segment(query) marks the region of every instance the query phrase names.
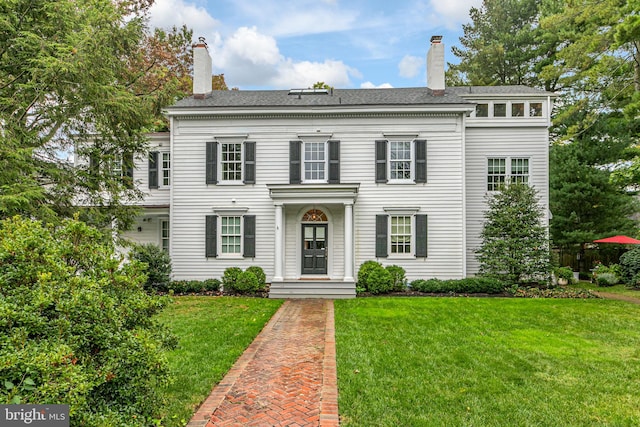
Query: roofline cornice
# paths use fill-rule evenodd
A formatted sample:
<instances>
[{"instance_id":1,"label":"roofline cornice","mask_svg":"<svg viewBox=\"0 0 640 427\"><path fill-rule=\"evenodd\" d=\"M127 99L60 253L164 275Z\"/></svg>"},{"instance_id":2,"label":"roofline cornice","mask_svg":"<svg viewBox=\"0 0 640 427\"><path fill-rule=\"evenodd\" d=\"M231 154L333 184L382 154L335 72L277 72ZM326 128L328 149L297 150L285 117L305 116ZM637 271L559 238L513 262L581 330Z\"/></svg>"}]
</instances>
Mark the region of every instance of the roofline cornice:
<instances>
[{"instance_id":1,"label":"roofline cornice","mask_svg":"<svg viewBox=\"0 0 640 427\"><path fill-rule=\"evenodd\" d=\"M441 106L427 110L423 109L400 109L396 110L378 109L324 110L279 110L271 111L267 109L255 110L214 110L202 107L198 108L169 109L164 112L168 116L183 120L210 119L229 119L238 118L249 119L310 118L397 118L424 117L450 117L469 113L475 110L475 105L466 104L453 106Z\"/></svg>"}]
</instances>

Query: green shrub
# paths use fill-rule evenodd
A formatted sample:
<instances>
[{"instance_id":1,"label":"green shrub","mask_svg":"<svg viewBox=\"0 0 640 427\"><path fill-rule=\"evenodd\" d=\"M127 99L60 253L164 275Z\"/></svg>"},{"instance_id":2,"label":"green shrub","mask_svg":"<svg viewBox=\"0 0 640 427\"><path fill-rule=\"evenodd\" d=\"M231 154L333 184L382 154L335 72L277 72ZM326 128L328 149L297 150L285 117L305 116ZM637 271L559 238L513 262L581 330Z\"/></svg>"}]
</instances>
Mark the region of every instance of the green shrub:
<instances>
[{"instance_id":1,"label":"green shrub","mask_svg":"<svg viewBox=\"0 0 640 427\"><path fill-rule=\"evenodd\" d=\"M392 277L391 273L378 262L374 261L367 261L361 265L358 274L357 287L373 294L389 293L393 288Z\"/></svg>"},{"instance_id":2,"label":"green shrub","mask_svg":"<svg viewBox=\"0 0 640 427\"><path fill-rule=\"evenodd\" d=\"M576 288L566 287L552 288L544 289L533 287L515 287L510 292L514 297L527 298L561 298L582 299L601 298L590 290Z\"/></svg>"},{"instance_id":3,"label":"green shrub","mask_svg":"<svg viewBox=\"0 0 640 427\"><path fill-rule=\"evenodd\" d=\"M572 269L568 267L559 267L554 270L554 272L555 276L559 279L564 279L568 281L571 284L574 278L574 277Z\"/></svg>"},{"instance_id":4,"label":"green shrub","mask_svg":"<svg viewBox=\"0 0 640 427\"><path fill-rule=\"evenodd\" d=\"M169 254L156 245L150 243L148 244L137 244L133 246L130 252L130 258L140 261L146 265L147 280L144 285L146 291L166 292L172 270L171 261Z\"/></svg>"},{"instance_id":5,"label":"green shrub","mask_svg":"<svg viewBox=\"0 0 640 427\"><path fill-rule=\"evenodd\" d=\"M175 344L175 339L156 322L154 315L170 302L170 298L149 295L142 289L146 278L143 264L134 259L125 264L116 254L110 236L79 221L69 220L56 227L17 217L0 222L0 350L0 402L31 404L70 404L71 425L96 426L149 426L165 406L159 391L170 377L164 352Z\"/></svg>"},{"instance_id":6,"label":"green shrub","mask_svg":"<svg viewBox=\"0 0 640 427\"><path fill-rule=\"evenodd\" d=\"M247 272L251 272L256 275L260 284L263 288L266 284L266 275L261 267L257 266L251 266L246 269Z\"/></svg>"},{"instance_id":7,"label":"green shrub","mask_svg":"<svg viewBox=\"0 0 640 427\"><path fill-rule=\"evenodd\" d=\"M462 279L453 279L449 280L433 279L426 280L420 279L411 282L411 289L419 292L432 293L478 293L497 294L505 291L505 284L498 279L485 277L470 277Z\"/></svg>"},{"instance_id":8,"label":"green shrub","mask_svg":"<svg viewBox=\"0 0 640 427\"><path fill-rule=\"evenodd\" d=\"M622 276L621 279L626 283L632 283L633 279L640 271L640 248L636 248L624 253L620 258L619 262Z\"/></svg>"},{"instance_id":9,"label":"green shrub","mask_svg":"<svg viewBox=\"0 0 640 427\"><path fill-rule=\"evenodd\" d=\"M399 266L395 265L391 265L384 268L390 273L392 279L391 290L394 291L402 291L406 290L407 286L407 282L405 269Z\"/></svg>"},{"instance_id":10,"label":"green shrub","mask_svg":"<svg viewBox=\"0 0 640 427\"><path fill-rule=\"evenodd\" d=\"M227 290L231 291L235 289L238 278L242 273L242 269L238 267L229 267L224 270L222 281L223 290L227 291Z\"/></svg>"},{"instance_id":11,"label":"green shrub","mask_svg":"<svg viewBox=\"0 0 640 427\"><path fill-rule=\"evenodd\" d=\"M605 287L612 286L618 283L619 279L615 274L606 272L604 273L599 273L596 278L596 282L598 286Z\"/></svg>"},{"instance_id":12,"label":"green shrub","mask_svg":"<svg viewBox=\"0 0 640 427\"><path fill-rule=\"evenodd\" d=\"M610 266L606 266L602 264L598 264L593 270L592 277L595 282L599 285L598 277L604 274L615 276L613 278L608 276L601 283L611 283L610 285L604 284L599 286L612 286L618 283L622 280L623 274L621 266L618 264L611 264ZM611 282L616 282L612 284Z\"/></svg>"},{"instance_id":13,"label":"green shrub","mask_svg":"<svg viewBox=\"0 0 640 427\"><path fill-rule=\"evenodd\" d=\"M262 286L259 279L253 272L249 271L244 271L239 274L235 283L229 290L231 292L244 295L249 294L253 294L260 291L264 290L264 286Z\"/></svg>"}]
</instances>

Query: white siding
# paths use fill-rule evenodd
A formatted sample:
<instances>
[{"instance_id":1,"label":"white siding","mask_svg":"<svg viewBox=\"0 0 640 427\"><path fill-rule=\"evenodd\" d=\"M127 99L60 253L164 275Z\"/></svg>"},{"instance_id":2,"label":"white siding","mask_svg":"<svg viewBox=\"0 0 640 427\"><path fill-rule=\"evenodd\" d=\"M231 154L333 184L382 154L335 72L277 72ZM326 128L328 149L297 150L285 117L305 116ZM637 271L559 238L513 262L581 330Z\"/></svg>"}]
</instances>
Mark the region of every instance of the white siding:
<instances>
[{"instance_id":1,"label":"white siding","mask_svg":"<svg viewBox=\"0 0 640 427\"><path fill-rule=\"evenodd\" d=\"M426 277L462 277L464 242L463 235L462 114L438 117L305 119L239 120L174 120L172 211L172 257L175 279L220 277L226 267L258 265L264 268L269 281L274 274L274 203L269 196L267 184L289 184L289 141L299 139L298 135L321 132L341 141L341 183L361 184L354 208L355 273L361 263L375 257L375 214L384 213L384 208L410 206L419 207L418 213L429 215L429 256L425 259L380 259L385 265L396 264L404 267L410 280ZM427 140L427 183L394 185L374 183L375 140L394 134L415 134ZM205 185L205 143L219 135L246 134L248 140L256 142L256 185ZM247 208L246 214L256 215L256 259L205 258L205 216L214 214L214 208ZM294 278L300 276L300 230L299 219L303 210L312 207L306 204L285 205L285 277ZM333 205L318 206L330 215L330 244L329 277L341 278L344 274L343 206Z\"/></svg>"}]
</instances>

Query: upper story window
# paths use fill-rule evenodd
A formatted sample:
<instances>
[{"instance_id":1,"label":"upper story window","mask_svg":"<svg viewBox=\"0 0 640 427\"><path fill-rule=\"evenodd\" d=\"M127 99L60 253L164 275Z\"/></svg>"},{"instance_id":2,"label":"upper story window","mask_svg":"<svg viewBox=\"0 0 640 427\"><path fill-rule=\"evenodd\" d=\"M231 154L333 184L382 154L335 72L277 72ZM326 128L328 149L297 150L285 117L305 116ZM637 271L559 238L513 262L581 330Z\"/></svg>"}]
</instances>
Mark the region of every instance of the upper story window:
<instances>
[{"instance_id":1,"label":"upper story window","mask_svg":"<svg viewBox=\"0 0 640 427\"><path fill-rule=\"evenodd\" d=\"M413 163L411 145L411 141L389 141L389 168L390 174L389 179L390 181L399 180L412 180L412 167Z\"/></svg>"},{"instance_id":2,"label":"upper story window","mask_svg":"<svg viewBox=\"0 0 640 427\"><path fill-rule=\"evenodd\" d=\"M479 101L476 105L474 118L495 118L518 117L527 117L531 118L536 117L543 117L544 110L544 106L543 102L535 101L528 101L515 100L511 101Z\"/></svg>"},{"instance_id":3,"label":"upper story window","mask_svg":"<svg viewBox=\"0 0 640 427\"><path fill-rule=\"evenodd\" d=\"M120 179L124 187L128 189L132 189L134 185L134 158L133 153L128 152L126 153L118 153L106 156L105 160L101 163L97 156L90 156L89 161L89 169L94 176L97 176L101 173L112 176L114 178Z\"/></svg>"},{"instance_id":4,"label":"upper story window","mask_svg":"<svg viewBox=\"0 0 640 427\"><path fill-rule=\"evenodd\" d=\"M528 183L530 174L529 169L529 158L488 158L487 179L487 191L499 191L501 186L508 180L511 182Z\"/></svg>"},{"instance_id":5,"label":"upper story window","mask_svg":"<svg viewBox=\"0 0 640 427\"><path fill-rule=\"evenodd\" d=\"M242 143L220 143L221 157L221 181L242 181Z\"/></svg>"},{"instance_id":6,"label":"upper story window","mask_svg":"<svg viewBox=\"0 0 640 427\"><path fill-rule=\"evenodd\" d=\"M326 170L327 166L326 157L326 143L322 142L304 142L304 182L326 182Z\"/></svg>"},{"instance_id":7,"label":"upper story window","mask_svg":"<svg viewBox=\"0 0 640 427\"><path fill-rule=\"evenodd\" d=\"M298 140L290 141L289 159L290 169L290 184L311 183L340 183L340 141L336 140L319 141L315 140L306 141Z\"/></svg>"},{"instance_id":8,"label":"upper story window","mask_svg":"<svg viewBox=\"0 0 640 427\"><path fill-rule=\"evenodd\" d=\"M255 184L256 164L256 143L252 141L239 142L237 137L235 141L210 141L206 142L205 171L205 180L206 184Z\"/></svg>"},{"instance_id":9,"label":"upper story window","mask_svg":"<svg viewBox=\"0 0 640 427\"><path fill-rule=\"evenodd\" d=\"M169 152L162 152L162 166L161 164L162 171L162 185L165 187L169 187L171 183L171 161Z\"/></svg>"},{"instance_id":10,"label":"upper story window","mask_svg":"<svg viewBox=\"0 0 640 427\"><path fill-rule=\"evenodd\" d=\"M171 184L171 161L170 152L166 151L162 152L157 151L149 152L148 173L149 189L169 188Z\"/></svg>"},{"instance_id":11,"label":"upper story window","mask_svg":"<svg viewBox=\"0 0 640 427\"><path fill-rule=\"evenodd\" d=\"M426 152L426 140L418 139L414 140L380 140L376 141L376 154L375 174L377 183L427 183Z\"/></svg>"}]
</instances>

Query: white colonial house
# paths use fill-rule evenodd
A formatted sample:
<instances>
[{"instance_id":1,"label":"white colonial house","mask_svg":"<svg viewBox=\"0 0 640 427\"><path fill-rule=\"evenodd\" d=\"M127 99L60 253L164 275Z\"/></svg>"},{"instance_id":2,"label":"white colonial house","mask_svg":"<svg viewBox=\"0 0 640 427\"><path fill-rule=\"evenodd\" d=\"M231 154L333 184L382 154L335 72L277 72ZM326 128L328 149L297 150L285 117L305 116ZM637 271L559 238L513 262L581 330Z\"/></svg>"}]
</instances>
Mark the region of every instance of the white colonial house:
<instances>
[{"instance_id":1,"label":"white colonial house","mask_svg":"<svg viewBox=\"0 0 640 427\"><path fill-rule=\"evenodd\" d=\"M146 161L137 163L133 173L134 180L147 194L143 204L144 214L126 237L139 242L154 242L171 253L174 279L220 278L227 267L261 266L266 272L271 297L318 297L341 298L354 296L358 267L368 259L404 267L409 280L424 278L462 278L478 272L475 250L479 245L486 197L505 181L527 182L537 189L546 213L548 204L548 131L553 94L521 86L444 87L444 47L439 37L433 37L427 58L427 88L242 91L211 91L211 60L204 42L194 46L194 94L167 109L171 133L150 135L152 148Z\"/></svg>"}]
</instances>

